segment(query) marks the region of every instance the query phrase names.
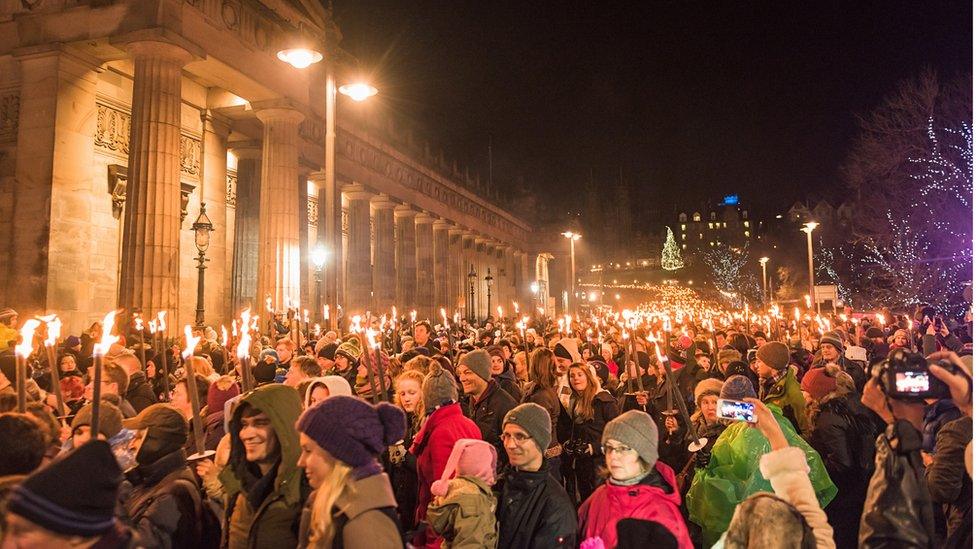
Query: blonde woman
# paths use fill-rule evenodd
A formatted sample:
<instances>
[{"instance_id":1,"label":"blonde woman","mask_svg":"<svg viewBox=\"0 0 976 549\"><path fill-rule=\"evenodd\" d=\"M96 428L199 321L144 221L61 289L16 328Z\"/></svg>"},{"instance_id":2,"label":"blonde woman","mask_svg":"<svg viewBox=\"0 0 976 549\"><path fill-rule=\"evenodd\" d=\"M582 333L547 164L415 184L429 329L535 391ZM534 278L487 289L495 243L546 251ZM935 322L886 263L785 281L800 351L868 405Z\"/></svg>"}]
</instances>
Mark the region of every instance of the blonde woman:
<instances>
[{"instance_id":1,"label":"blonde woman","mask_svg":"<svg viewBox=\"0 0 976 549\"><path fill-rule=\"evenodd\" d=\"M383 402L375 406L355 397L339 395L329 398L305 411L297 422L300 438L301 453L298 462L314 490L303 513L299 533L299 547L361 549L404 547L397 523L397 505L388 476L383 471L377 458L388 446L403 438L405 425L404 413L395 406Z\"/></svg>"},{"instance_id":2,"label":"blonde woman","mask_svg":"<svg viewBox=\"0 0 976 549\"><path fill-rule=\"evenodd\" d=\"M389 447L384 460L384 465L390 477L396 499L399 504L398 511L402 531L412 531L416 526L415 512L417 504L418 490L416 456L407 451L425 418L425 407L422 389L424 374L416 370L406 369L394 381L394 402L406 415L406 431L402 440ZM417 357L409 362L422 358L429 361L426 357Z\"/></svg>"}]
</instances>

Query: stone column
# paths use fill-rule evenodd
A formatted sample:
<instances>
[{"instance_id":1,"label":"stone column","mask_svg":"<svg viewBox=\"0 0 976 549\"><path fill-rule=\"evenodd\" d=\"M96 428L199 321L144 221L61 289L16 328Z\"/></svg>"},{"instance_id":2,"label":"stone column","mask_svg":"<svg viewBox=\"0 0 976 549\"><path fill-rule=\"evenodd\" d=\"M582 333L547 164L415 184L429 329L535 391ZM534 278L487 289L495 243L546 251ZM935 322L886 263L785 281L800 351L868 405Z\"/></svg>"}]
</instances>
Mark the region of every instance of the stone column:
<instances>
[{"instance_id":1,"label":"stone column","mask_svg":"<svg viewBox=\"0 0 976 549\"><path fill-rule=\"evenodd\" d=\"M443 220L434 221L433 228L434 299L435 313L436 318L440 320L439 309L444 307L446 312L450 317L453 303L449 293L449 261L450 257L449 238L449 232L450 224Z\"/></svg>"},{"instance_id":2,"label":"stone column","mask_svg":"<svg viewBox=\"0 0 976 549\"><path fill-rule=\"evenodd\" d=\"M231 266L225 261L228 254L227 246L229 225L233 224L233 213L228 211L227 202L227 141L230 131L229 121L208 111L201 117L202 123L203 155L201 181L201 200L207 204L207 213L214 225L214 230L211 236L211 243L206 256L211 259L205 272L206 281L204 305L207 325L217 325L228 322L226 320L234 311L230 306L230 274Z\"/></svg>"},{"instance_id":3,"label":"stone column","mask_svg":"<svg viewBox=\"0 0 976 549\"><path fill-rule=\"evenodd\" d=\"M343 188L342 192L348 203L348 255L345 262L346 284L346 298L343 305L347 318L364 312L372 307L372 297L373 281L371 259L370 216L370 201L374 195L359 184L352 184Z\"/></svg>"},{"instance_id":4,"label":"stone column","mask_svg":"<svg viewBox=\"0 0 976 549\"><path fill-rule=\"evenodd\" d=\"M235 228L231 301L233 311L238 311L250 305L253 314L263 315L264 307L262 301L254 301L257 295L258 242L261 188L261 146L256 143L247 143L232 147L232 151L238 159L237 170L237 187L235 203Z\"/></svg>"},{"instance_id":5,"label":"stone column","mask_svg":"<svg viewBox=\"0 0 976 549\"><path fill-rule=\"evenodd\" d=\"M449 243L448 260L447 305L449 315L453 315L455 311L463 309L465 301L464 296L464 286L463 279L465 272L463 267L464 263L463 252L463 230L456 228L451 228L448 232Z\"/></svg>"},{"instance_id":6,"label":"stone column","mask_svg":"<svg viewBox=\"0 0 976 549\"><path fill-rule=\"evenodd\" d=\"M5 303L19 311L21 322L36 313L43 314L48 309L56 310L66 324L62 333L76 333L90 324L92 310L104 315L117 299L118 225L112 215L111 196L106 192L104 172L101 178L92 177L93 154L92 137L96 132L97 107L95 97L100 61L64 51L60 45L17 51L20 78L19 109L6 112L16 133L17 145L2 162L13 167L16 178L4 192L13 194L12 210L5 213L2 249L6 251L0 258L0 293ZM18 63L10 63L10 70L17 70Z\"/></svg>"},{"instance_id":7,"label":"stone column","mask_svg":"<svg viewBox=\"0 0 976 549\"><path fill-rule=\"evenodd\" d=\"M372 209L374 233L373 250L373 308L380 316L396 304L396 280L394 238L394 210L396 203L391 200L387 196L383 195L373 199L371 203Z\"/></svg>"},{"instance_id":8,"label":"stone column","mask_svg":"<svg viewBox=\"0 0 976 549\"><path fill-rule=\"evenodd\" d=\"M474 257L475 270L477 274L477 278L475 284L475 308L476 318L482 321L486 318L487 306L487 290L485 278L487 274L487 239L481 236L476 236L475 240Z\"/></svg>"},{"instance_id":9,"label":"stone column","mask_svg":"<svg viewBox=\"0 0 976 549\"><path fill-rule=\"evenodd\" d=\"M416 230L417 300L418 318L424 318L433 319L433 313L435 305L434 298L434 259L433 226L434 218L428 214L422 213L416 216Z\"/></svg>"},{"instance_id":10,"label":"stone column","mask_svg":"<svg viewBox=\"0 0 976 549\"><path fill-rule=\"evenodd\" d=\"M300 142L298 126L304 116L296 110L282 106L269 106L256 111L256 115L263 124L263 140L261 194L259 224L257 294L255 300L262 314L266 297L270 296L275 310L283 310L287 303L297 303L300 296L300 256L298 207L299 203L298 179L299 175L298 159Z\"/></svg>"},{"instance_id":11,"label":"stone column","mask_svg":"<svg viewBox=\"0 0 976 549\"><path fill-rule=\"evenodd\" d=\"M128 163L128 177L122 249L120 284L120 306L130 311L140 309L145 317L164 310L173 318L179 309L179 284L181 209L180 166L181 90L182 68L190 59L190 53L177 46L157 41L132 42L126 46L134 62L133 96Z\"/></svg>"},{"instance_id":12,"label":"stone column","mask_svg":"<svg viewBox=\"0 0 976 549\"><path fill-rule=\"evenodd\" d=\"M460 276L462 284L463 301L465 304L465 317L472 319L476 310L476 296L472 299L471 282L468 277L473 266L477 273L477 266L475 263L475 254L476 246L474 233L465 230L462 234L462 257L461 272ZM475 292L477 292L477 285L475 282Z\"/></svg>"},{"instance_id":13,"label":"stone column","mask_svg":"<svg viewBox=\"0 0 976 549\"><path fill-rule=\"evenodd\" d=\"M396 208L394 213L396 229L395 259L396 281L396 303L400 312L404 314L417 307L417 298L416 233L415 217L418 213L408 206L404 205Z\"/></svg>"}]
</instances>

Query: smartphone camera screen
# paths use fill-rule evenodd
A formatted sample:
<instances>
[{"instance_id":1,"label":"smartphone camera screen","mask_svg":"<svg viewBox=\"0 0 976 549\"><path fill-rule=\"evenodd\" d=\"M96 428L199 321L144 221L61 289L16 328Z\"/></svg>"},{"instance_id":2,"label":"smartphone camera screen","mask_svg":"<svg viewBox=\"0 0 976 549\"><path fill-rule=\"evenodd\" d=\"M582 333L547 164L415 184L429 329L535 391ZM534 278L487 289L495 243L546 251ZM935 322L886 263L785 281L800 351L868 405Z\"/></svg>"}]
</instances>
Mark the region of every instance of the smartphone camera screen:
<instances>
[{"instance_id":1,"label":"smartphone camera screen","mask_svg":"<svg viewBox=\"0 0 976 549\"><path fill-rule=\"evenodd\" d=\"M902 372L896 372L895 383L896 387L896 391L900 393L915 394L927 392L930 390L930 382L928 372L918 371L906 371Z\"/></svg>"},{"instance_id":2,"label":"smartphone camera screen","mask_svg":"<svg viewBox=\"0 0 976 549\"><path fill-rule=\"evenodd\" d=\"M718 399L718 416L721 418L736 421L743 421L751 423L755 423L756 419L755 412L755 408L753 404L741 401L722 399Z\"/></svg>"}]
</instances>

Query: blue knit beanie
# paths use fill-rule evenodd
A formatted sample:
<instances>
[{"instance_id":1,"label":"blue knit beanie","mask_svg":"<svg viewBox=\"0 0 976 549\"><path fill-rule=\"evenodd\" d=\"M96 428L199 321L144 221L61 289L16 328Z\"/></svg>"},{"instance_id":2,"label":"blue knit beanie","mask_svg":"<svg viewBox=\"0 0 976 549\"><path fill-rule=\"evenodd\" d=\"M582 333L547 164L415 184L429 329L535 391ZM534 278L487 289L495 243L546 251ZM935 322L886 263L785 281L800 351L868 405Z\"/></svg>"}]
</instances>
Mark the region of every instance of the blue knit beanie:
<instances>
[{"instance_id":1,"label":"blue knit beanie","mask_svg":"<svg viewBox=\"0 0 976 549\"><path fill-rule=\"evenodd\" d=\"M722 387L720 394L720 398L734 400L742 400L746 398L757 398L756 393L751 381L746 377L742 375L733 375L726 380Z\"/></svg>"}]
</instances>

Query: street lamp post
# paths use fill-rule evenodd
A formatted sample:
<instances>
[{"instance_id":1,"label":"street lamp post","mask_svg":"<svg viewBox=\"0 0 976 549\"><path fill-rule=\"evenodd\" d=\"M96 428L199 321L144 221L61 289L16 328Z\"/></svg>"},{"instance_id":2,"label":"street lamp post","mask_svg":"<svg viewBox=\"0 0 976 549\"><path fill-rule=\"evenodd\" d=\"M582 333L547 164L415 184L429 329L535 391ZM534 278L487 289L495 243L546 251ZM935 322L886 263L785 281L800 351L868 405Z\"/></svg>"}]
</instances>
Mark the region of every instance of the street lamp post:
<instances>
[{"instance_id":1,"label":"street lamp post","mask_svg":"<svg viewBox=\"0 0 976 549\"><path fill-rule=\"evenodd\" d=\"M322 303L322 290L321 286L322 280L322 273L327 261L327 250L320 245L314 248L311 253L311 258L314 268L314 272L316 288L316 314L323 314L323 322L325 321Z\"/></svg>"},{"instance_id":2,"label":"street lamp post","mask_svg":"<svg viewBox=\"0 0 976 549\"><path fill-rule=\"evenodd\" d=\"M486 283L487 289L487 304L486 319L491 316L491 302L492 292L491 294L493 279L490 266L487 269L487 273L484 279Z\"/></svg>"},{"instance_id":3,"label":"street lamp post","mask_svg":"<svg viewBox=\"0 0 976 549\"><path fill-rule=\"evenodd\" d=\"M198 251L198 255L196 259L198 263L197 308L196 306L195 325L201 329L204 325L204 272L206 268L205 263L210 260L205 255L210 243L211 232L213 231L213 226L212 222L206 213L206 207L205 203L201 202L200 214L191 227L195 234L195 244Z\"/></svg>"},{"instance_id":4,"label":"street lamp post","mask_svg":"<svg viewBox=\"0 0 976 549\"><path fill-rule=\"evenodd\" d=\"M570 243L570 260L571 296L571 310L576 313L577 305L577 298L575 285L576 281L575 256L575 242L581 238L580 234L568 230L560 234L564 237L568 239Z\"/></svg>"},{"instance_id":5,"label":"street lamp post","mask_svg":"<svg viewBox=\"0 0 976 549\"><path fill-rule=\"evenodd\" d=\"M337 204L341 195L337 192L335 179L336 139L336 92L341 93L358 102L364 101L377 93L377 89L369 84L361 83L354 83L336 86L334 65L330 62L326 62L326 102L324 148L325 204L319 204L324 208L326 229L325 234L325 242L326 250L341 251L341 225L340 208ZM277 54L278 59L289 64L298 69L304 69L325 59L323 55L303 40L298 47L280 50ZM339 260L328 262L325 272L327 282L326 299L330 312L328 329L336 329L338 320L339 264Z\"/></svg>"},{"instance_id":6,"label":"street lamp post","mask_svg":"<svg viewBox=\"0 0 976 549\"><path fill-rule=\"evenodd\" d=\"M768 296L767 289L767 268L766 266L770 258L765 256L759 259L762 269L763 285L762 283L763 297L763 302L764 306L768 303L767 296Z\"/></svg>"},{"instance_id":7,"label":"street lamp post","mask_svg":"<svg viewBox=\"0 0 976 549\"><path fill-rule=\"evenodd\" d=\"M476 317L474 309L475 307L475 286L477 282L477 273L473 264L471 264L470 269L467 276L469 285L469 297L468 316L469 322L474 323Z\"/></svg>"},{"instance_id":8,"label":"street lamp post","mask_svg":"<svg viewBox=\"0 0 976 549\"><path fill-rule=\"evenodd\" d=\"M816 301L814 282L814 270L813 255L812 232L819 224L819 223L811 221L804 224L802 231L806 233L807 237L808 264L809 280L809 296ZM817 304L817 312L819 315L819 301Z\"/></svg>"}]
</instances>

